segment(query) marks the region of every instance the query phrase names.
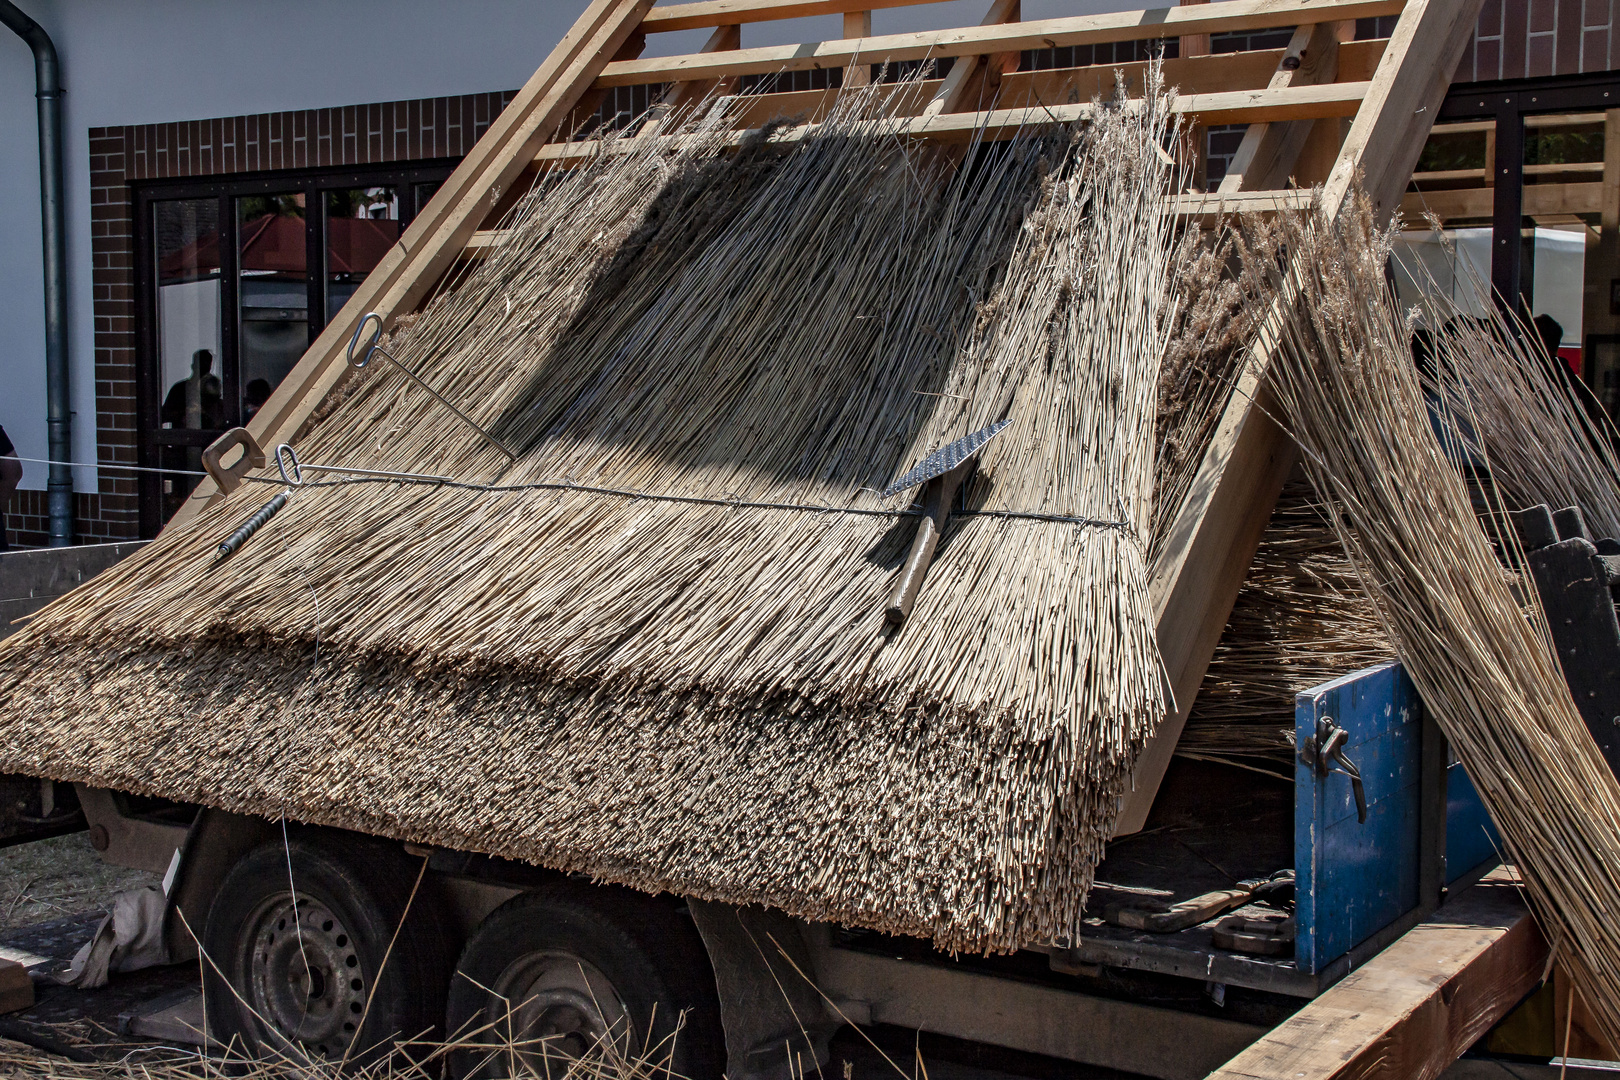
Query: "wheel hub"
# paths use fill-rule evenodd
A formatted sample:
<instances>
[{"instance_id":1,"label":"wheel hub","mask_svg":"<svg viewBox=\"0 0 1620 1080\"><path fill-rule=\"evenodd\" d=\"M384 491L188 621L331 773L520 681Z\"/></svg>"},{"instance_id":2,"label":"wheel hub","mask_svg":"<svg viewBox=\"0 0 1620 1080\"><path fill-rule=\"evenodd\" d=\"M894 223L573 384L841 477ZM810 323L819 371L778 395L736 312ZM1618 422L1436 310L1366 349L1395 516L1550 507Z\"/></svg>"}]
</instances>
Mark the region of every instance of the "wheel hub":
<instances>
[{"instance_id":1,"label":"wheel hub","mask_svg":"<svg viewBox=\"0 0 1620 1080\"><path fill-rule=\"evenodd\" d=\"M248 969L249 1004L269 1029L272 1040L298 1044L307 1055L328 1058L339 1058L353 1040L363 1016L368 985L351 933L323 903L301 896L295 906L290 894L268 898L250 923Z\"/></svg>"},{"instance_id":2,"label":"wheel hub","mask_svg":"<svg viewBox=\"0 0 1620 1080\"><path fill-rule=\"evenodd\" d=\"M524 957L510 965L496 982L486 1021L510 1042L510 1050L522 1059L526 1071L542 1077L563 1075L569 1062L578 1060L606 1041L633 1060L638 1045L627 1010L611 981L596 966L566 952L543 952Z\"/></svg>"}]
</instances>

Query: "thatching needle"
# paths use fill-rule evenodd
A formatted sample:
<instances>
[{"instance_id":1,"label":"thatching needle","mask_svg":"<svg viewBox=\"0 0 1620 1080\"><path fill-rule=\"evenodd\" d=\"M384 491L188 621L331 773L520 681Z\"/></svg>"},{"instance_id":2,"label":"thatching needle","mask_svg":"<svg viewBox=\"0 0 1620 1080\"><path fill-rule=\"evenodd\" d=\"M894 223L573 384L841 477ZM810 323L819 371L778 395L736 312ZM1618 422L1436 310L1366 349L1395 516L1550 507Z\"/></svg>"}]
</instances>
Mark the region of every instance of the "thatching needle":
<instances>
[{"instance_id":1,"label":"thatching needle","mask_svg":"<svg viewBox=\"0 0 1620 1080\"><path fill-rule=\"evenodd\" d=\"M383 317L376 311L365 314L356 328L347 349L348 364L357 369L364 369L375 355L381 355L415 383L492 445L499 449L512 461L516 461L517 455L424 381L413 371L381 347L379 343L383 327ZM356 354L366 328L374 319L376 324L366 340L363 353Z\"/></svg>"}]
</instances>

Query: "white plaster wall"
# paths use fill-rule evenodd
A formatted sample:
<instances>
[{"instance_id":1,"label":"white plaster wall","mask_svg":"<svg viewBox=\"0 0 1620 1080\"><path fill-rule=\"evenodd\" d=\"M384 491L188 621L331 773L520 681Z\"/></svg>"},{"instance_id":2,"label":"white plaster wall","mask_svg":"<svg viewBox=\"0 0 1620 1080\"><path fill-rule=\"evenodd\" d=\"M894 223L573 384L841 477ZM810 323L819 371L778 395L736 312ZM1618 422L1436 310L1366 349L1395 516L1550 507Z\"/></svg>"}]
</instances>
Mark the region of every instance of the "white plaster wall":
<instances>
[{"instance_id":1,"label":"white plaster wall","mask_svg":"<svg viewBox=\"0 0 1620 1080\"><path fill-rule=\"evenodd\" d=\"M64 130L75 461L95 461L95 430L88 129L93 128L513 89L522 85L584 7L584 0L394 0L385 3L319 0L15 0L52 35L61 56L66 89ZM32 54L20 39L0 28L0 421L23 457L46 457L44 354L37 140ZM951 0L910 9L879 11L874 32L890 33L977 21L989 0ZM745 44L759 45L842 35L837 17L745 27ZM1141 7L1127 0L1023 0L1026 19ZM696 50L707 34L699 31L653 37L649 55ZM23 487L44 488L46 466L25 463ZM78 490L95 490L94 469L78 469L74 479Z\"/></svg>"}]
</instances>

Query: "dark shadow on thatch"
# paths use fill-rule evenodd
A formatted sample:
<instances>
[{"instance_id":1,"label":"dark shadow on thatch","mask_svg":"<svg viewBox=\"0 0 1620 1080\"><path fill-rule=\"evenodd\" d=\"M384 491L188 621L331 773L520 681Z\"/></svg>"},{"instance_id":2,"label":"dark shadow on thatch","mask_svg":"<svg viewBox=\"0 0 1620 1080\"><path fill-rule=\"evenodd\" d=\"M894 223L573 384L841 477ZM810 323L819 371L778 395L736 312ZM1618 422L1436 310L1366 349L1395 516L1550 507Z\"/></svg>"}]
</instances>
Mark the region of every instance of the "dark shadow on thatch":
<instances>
[{"instance_id":1,"label":"dark shadow on thatch","mask_svg":"<svg viewBox=\"0 0 1620 1080\"><path fill-rule=\"evenodd\" d=\"M845 296L835 286L795 306L794 257L772 244L743 274L720 275L704 284L703 297L772 294L770 274L779 275L781 306L749 302L701 309L707 348L676 354L659 335L664 320L691 320L695 313L671 300L681 275L729 260L723 247L760 228L761 203L790 160L785 150L757 140L733 155L692 164L669 179L638 228L594 284L569 326L533 365L527 382L491 427L496 436L524 457L560 441L634 450L691 468L722 467L781 482L811 479L881 488L905 465L906 446L939 406L955 355L973 324L976 285L954 283L943 315L902 335L888 321L909 297L902 274L888 290L889 312L838 309ZM964 200L990 199L1005 212L976 224L984 243L966 270L979 285L1000 277L1036 179L1035 154L1000 143L973 155L960 180ZM852 276L869 259L900 261L902 241L885 214L896 206L859 206L850 198L838 206L858 212L831 223L822 235L827 244L847 243ZM914 182L916 212L940 214L950 194L953 172L948 163L894 155L885 167ZM815 317L860 328L842 334L838 346L807 338L795 359L787 350L752 347L763 338L792 334ZM842 149L888 140L834 136L821 139L816 154L836 159ZM866 181L852 165L883 151L865 146L847 156L851 191ZM683 432L670 418L702 416ZM783 225L799 210L783 202ZM739 339L747 350L726 350Z\"/></svg>"}]
</instances>

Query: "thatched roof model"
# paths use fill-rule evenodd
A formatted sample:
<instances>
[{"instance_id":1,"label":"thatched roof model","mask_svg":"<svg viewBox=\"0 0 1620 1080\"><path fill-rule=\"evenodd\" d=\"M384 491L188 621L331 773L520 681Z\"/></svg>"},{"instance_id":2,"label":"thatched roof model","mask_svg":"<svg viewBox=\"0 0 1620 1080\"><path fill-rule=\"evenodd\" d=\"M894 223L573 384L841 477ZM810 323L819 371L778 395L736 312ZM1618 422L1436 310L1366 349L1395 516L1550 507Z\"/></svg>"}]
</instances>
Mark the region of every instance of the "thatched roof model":
<instances>
[{"instance_id":1,"label":"thatched roof model","mask_svg":"<svg viewBox=\"0 0 1620 1080\"><path fill-rule=\"evenodd\" d=\"M251 482L51 608L0 652L0 768L508 856L603 879L924 936L952 949L1001 949L1072 933L1136 753L1165 712L1144 563L1152 507L1154 394L1172 282L1164 101L970 151L967 166L897 139L880 95L854 90L829 119L784 148L764 139L722 154L701 117L676 141L624 139L582 167L544 179L511 216L502 243L444 289L388 348L518 455L514 462L380 360L355 377L295 442L302 462L452 477L444 483L311 472L274 519L228 560L216 547L279 487ZM985 448L911 617L897 633L884 629L883 602L918 519L876 492L933 448L1003 417L1013 424Z\"/></svg>"}]
</instances>

